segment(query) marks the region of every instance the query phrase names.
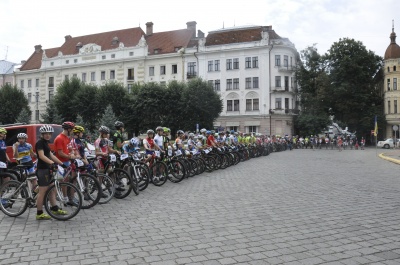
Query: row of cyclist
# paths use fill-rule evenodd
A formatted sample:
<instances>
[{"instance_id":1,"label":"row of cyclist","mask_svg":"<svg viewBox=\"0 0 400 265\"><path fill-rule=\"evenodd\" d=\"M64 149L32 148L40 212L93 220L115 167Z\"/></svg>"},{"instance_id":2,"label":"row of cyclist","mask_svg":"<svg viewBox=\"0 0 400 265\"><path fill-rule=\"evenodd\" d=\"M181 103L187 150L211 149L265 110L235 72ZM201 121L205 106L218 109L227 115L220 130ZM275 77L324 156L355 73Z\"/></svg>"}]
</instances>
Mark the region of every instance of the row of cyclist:
<instances>
[{"instance_id":1,"label":"row of cyclist","mask_svg":"<svg viewBox=\"0 0 400 265\"><path fill-rule=\"evenodd\" d=\"M55 130L49 125L43 125L39 130L41 136L33 148L27 141L28 135L22 133L17 136L18 142L13 146L15 158L20 162L15 168L8 168L7 164L10 160L2 147L0 151L0 172L2 184L0 191L1 202L0 208L5 214L15 217L20 216L29 208L37 208L36 220L48 220L52 218L60 220L67 220L77 215L80 209L88 209L108 202L113 198L121 199L127 197L132 191L137 195L148 187L150 182L159 187L168 180L177 183L189 177L219 169L223 169L254 157L264 156L273 151L285 150L279 142L268 145L265 139L257 138L253 135L241 135L234 132L214 135L212 131L202 129L200 135L186 134L179 129L175 142L170 142L170 129L157 126L156 131L148 130L146 139L133 138L127 141L123 140L124 124L118 120L115 124L116 131L110 135L110 129L105 126L99 128L99 136L94 143L94 155L87 152L87 143L83 140L84 128L68 121L62 124L63 131L54 139L54 151L50 150L49 141ZM3 144L6 130L0 129L0 147ZM139 146L142 142L145 151L140 151ZM187 137L187 148L183 145Z\"/></svg>"},{"instance_id":2,"label":"row of cyclist","mask_svg":"<svg viewBox=\"0 0 400 265\"><path fill-rule=\"evenodd\" d=\"M311 135L310 137L304 137L306 138L296 136L289 138L288 142L293 145L293 148L302 149L308 149L306 148L315 149L332 149L336 148L340 151L343 149L353 149L357 150L359 149L364 150L365 146L365 140L363 136L360 141L355 137L345 136L327 137L323 137L315 136Z\"/></svg>"}]
</instances>

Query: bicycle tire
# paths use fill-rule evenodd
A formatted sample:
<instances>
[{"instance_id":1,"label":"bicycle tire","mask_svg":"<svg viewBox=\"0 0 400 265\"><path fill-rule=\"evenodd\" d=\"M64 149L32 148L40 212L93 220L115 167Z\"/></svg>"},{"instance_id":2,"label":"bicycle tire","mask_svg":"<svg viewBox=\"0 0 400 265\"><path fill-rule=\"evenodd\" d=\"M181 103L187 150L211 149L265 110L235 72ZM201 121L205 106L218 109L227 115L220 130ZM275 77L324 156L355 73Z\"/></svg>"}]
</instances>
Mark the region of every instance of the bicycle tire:
<instances>
[{"instance_id":1,"label":"bicycle tire","mask_svg":"<svg viewBox=\"0 0 400 265\"><path fill-rule=\"evenodd\" d=\"M18 181L18 178L13 174L6 172L1 172L0 175L0 185L2 185L6 183L3 179L8 177L9 178L10 178L9 182L11 180Z\"/></svg>"},{"instance_id":2,"label":"bicycle tire","mask_svg":"<svg viewBox=\"0 0 400 265\"><path fill-rule=\"evenodd\" d=\"M10 180L3 184L0 188L0 199L1 197L0 206L0 210L5 214L11 217L16 217L21 215L25 212L28 207L28 192L26 186L22 183L15 180ZM7 205L3 205L3 200L7 201ZM14 194L10 189L15 189ZM17 209L18 210L15 212L11 210ZM19 193L15 193L16 190ZM20 202L20 204L17 203Z\"/></svg>"},{"instance_id":3,"label":"bicycle tire","mask_svg":"<svg viewBox=\"0 0 400 265\"><path fill-rule=\"evenodd\" d=\"M126 197L130 194L133 189L132 185L134 184L130 175L127 171L123 170L124 169L115 168L109 175L113 181L114 182L115 192L114 197L118 199L122 199Z\"/></svg>"},{"instance_id":4,"label":"bicycle tire","mask_svg":"<svg viewBox=\"0 0 400 265\"><path fill-rule=\"evenodd\" d=\"M101 185L97 178L92 175L85 173L81 173L80 176L84 185L84 189L82 192L83 198L82 205L82 209L89 209L95 206L100 200L102 193Z\"/></svg>"},{"instance_id":5,"label":"bicycle tire","mask_svg":"<svg viewBox=\"0 0 400 265\"><path fill-rule=\"evenodd\" d=\"M114 182L113 181L110 177L105 174L98 173L97 176L98 179L101 184L102 193L101 197L99 201L99 204L105 204L109 202L114 196L115 192Z\"/></svg>"},{"instance_id":6,"label":"bicycle tire","mask_svg":"<svg viewBox=\"0 0 400 265\"><path fill-rule=\"evenodd\" d=\"M78 188L74 185L70 183L64 182L58 182L58 184L54 183L48 188L45 194L43 202L45 208L47 213L53 218L60 221L65 221L70 219L76 216L79 212L82 206L82 195ZM56 199L56 204L60 209L64 209L67 213L66 215L60 215L56 214L51 210L50 197L54 191ZM63 198L60 198L59 194L63 195L63 191L67 191L67 197L71 200L72 195L76 204L74 205L71 204Z\"/></svg>"},{"instance_id":7,"label":"bicycle tire","mask_svg":"<svg viewBox=\"0 0 400 265\"><path fill-rule=\"evenodd\" d=\"M172 159L172 160L168 162L168 178L171 182L176 183L178 183L184 179L186 174L186 170L184 164L180 161L177 159Z\"/></svg>"},{"instance_id":8,"label":"bicycle tire","mask_svg":"<svg viewBox=\"0 0 400 265\"><path fill-rule=\"evenodd\" d=\"M150 179L150 173L147 165L139 164L134 164L136 165L131 165L129 168L129 174L130 172L132 178L136 178L137 180L137 184L139 191L141 191L145 190L148 186ZM138 176L135 175L138 174Z\"/></svg>"},{"instance_id":9,"label":"bicycle tire","mask_svg":"<svg viewBox=\"0 0 400 265\"><path fill-rule=\"evenodd\" d=\"M167 165L164 162L160 161L156 161L150 168L150 172L152 183L156 186L160 186L164 185L167 180L168 176L168 169Z\"/></svg>"}]
</instances>

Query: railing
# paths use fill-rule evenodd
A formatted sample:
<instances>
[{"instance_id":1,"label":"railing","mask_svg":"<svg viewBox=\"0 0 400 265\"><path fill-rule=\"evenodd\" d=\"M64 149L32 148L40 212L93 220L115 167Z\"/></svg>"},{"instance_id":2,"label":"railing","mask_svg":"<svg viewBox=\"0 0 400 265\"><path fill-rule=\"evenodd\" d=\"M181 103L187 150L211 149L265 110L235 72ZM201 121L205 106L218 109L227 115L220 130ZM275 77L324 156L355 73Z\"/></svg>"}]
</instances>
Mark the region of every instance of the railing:
<instances>
[{"instance_id":1,"label":"railing","mask_svg":"<svg viewBox=\"0 0 400 265\"><path fill-rule=\"evenodd\" d=\"M187 79L195 78L197 75L197 73L195 72L187 72Z\"/></svg>"}]
</instances>

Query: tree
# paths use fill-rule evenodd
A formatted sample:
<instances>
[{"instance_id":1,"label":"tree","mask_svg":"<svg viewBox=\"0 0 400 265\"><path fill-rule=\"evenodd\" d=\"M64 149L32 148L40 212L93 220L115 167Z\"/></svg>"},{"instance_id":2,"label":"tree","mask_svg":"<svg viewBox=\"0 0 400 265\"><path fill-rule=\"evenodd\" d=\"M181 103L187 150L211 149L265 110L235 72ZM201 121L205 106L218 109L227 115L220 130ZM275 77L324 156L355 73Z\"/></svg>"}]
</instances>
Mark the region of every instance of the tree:
<instances>
[{"instance_id":1,"label":"tree","mask_svg":"<svg viewBox=\"0 0 400 265\"><path fill-rule=\"evenodd\" d=\"M15 86L7 84L0 88L0 123L7 124L14 123L19 115L22 109L25 109L28 113L30 117L31 113L28 101L23 91Z\"/></svg>"},{"instance_id":2,"label":"tree","mask_svg":"<svg viewBox=\"0 0 400 265\"><path fill-rule=\"evenodd\" d=\"M77 95L81 89L83 84L78 78L74 77L70 79L65 79L63 82L59 84L57 88L57 92L54 98L55 104L56 109L61 116L64 121L74 121L79 113L79 109L73 104L77 102Z\"/></svg>"},{"instance_id":3,"label":"tree","mask_svg":"<svg viewBox=\"0 0 400 265\"><path fill-rule=\"evenodd\" d=\"M108 105L105 110L105 111L100 120L98 126L99 127L103 125L103 126L107 126L110 130L113 130L114 128L114 124L117 119L111 105Z\"/></svg>"},{"instance_id":4,"label":"tree","mask_svg":"<svg viewBox=\"0 0 400 265\"><path fill-rule=\"evenodd\" d=\"M108 82L100 87L97 92L95 98L97 106L97 112L102 114L105 111L104 106L111 104L113 111L117 117L121 116L123 114L128 103L127 91L123 84L115 82Z\"/></svg>"},{"instance_id":5,"label":"tree","mask_svg":"<svg viewBox=\"0 0 400 265\"><path fill-rule=\"evenodd\" d=\"M79 116L83 121L87 127L86 130L93 131L97 129L96 127L98 123L101 116L100 115L99 110L101 107L97 101L97 97L98 98L97 94L99 90L97 86L90 84L82 84L81 89L75 93L75 96L73 100L73 104L78 111L78 115L77 120ZM103 109L101 113L105 113ZM101 106L104 108L105 105Z\"/></svg>"},{"instance_id":6,"label":"tree","mask_svg":"<svg viewBox=\"0 0 400 265\"><path fill-rule=\"evenodd\" d=\"M17 123L22 123L29 124L31 119L31 113L29 109L23 108L25 109L22 109L18 116L16 120Z\"/></svg>"},{"instance_id":7,"label":"tree","mask_svg":"<svg viewBox=\"0 0 400 265\"><path fill-rule=\"evenodd\" d=\"M46 112L41 114L41 118L43 123L50 124L62 124L63 120L61 116L60 114L59 116L54 100L51 100L47 106L45 111Z\"/></svg>"}]
</instances>

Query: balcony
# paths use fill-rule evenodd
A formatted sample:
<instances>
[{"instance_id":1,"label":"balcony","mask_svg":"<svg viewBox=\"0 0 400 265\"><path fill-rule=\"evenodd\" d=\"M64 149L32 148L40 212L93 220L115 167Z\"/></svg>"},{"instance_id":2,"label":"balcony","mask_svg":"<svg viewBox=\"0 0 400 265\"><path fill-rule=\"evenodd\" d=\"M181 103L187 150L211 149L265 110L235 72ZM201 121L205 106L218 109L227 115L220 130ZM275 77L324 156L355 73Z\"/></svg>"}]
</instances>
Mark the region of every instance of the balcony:
<instances>
[{"instance_id":1,"label":"balcony","mask_svg":"<svg viewBox=\"0 0 400 265\"><path fill-rule=\"evenodd\" d=\"M190 79L198 77L197 76L197 72L187 72L187 79Z\"/></svg>"},{"instance_id":2,"label":"balcony","mask_svg":"<svg viewBox=\"0 0 400 265\"><path fill-rule=\"evenodd\" d=\"M273 112L274 114L283 115L297 115L299 114L299 110L297 109L274 109Z\"/></svg>"},{"instance_id":3,"label":"balcony","mask_svg":"<svg viewBox=\"0 0 400 265\"><path fill-rule=\"evenodd\" d=\"M294 66L275 66L277 67L279 72L292 72L296 70L296 67Z\"/></svg>"}]
</instances>

